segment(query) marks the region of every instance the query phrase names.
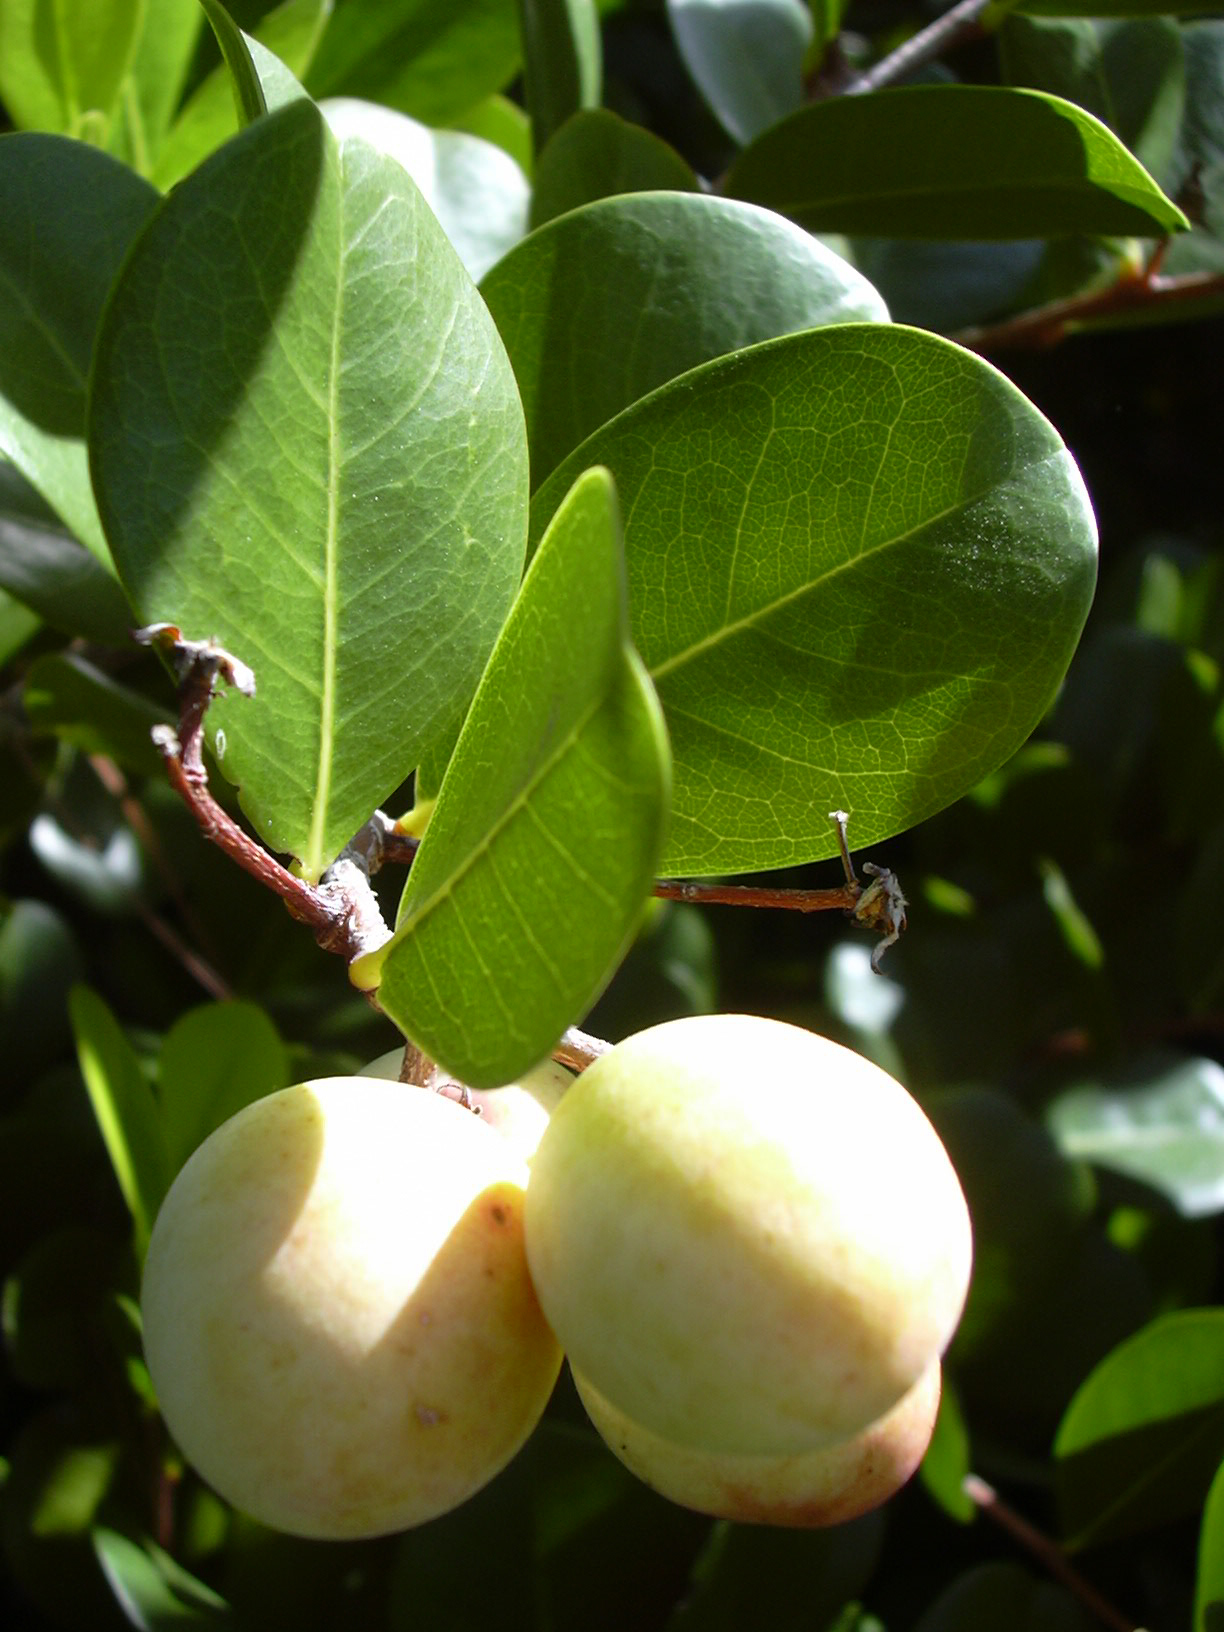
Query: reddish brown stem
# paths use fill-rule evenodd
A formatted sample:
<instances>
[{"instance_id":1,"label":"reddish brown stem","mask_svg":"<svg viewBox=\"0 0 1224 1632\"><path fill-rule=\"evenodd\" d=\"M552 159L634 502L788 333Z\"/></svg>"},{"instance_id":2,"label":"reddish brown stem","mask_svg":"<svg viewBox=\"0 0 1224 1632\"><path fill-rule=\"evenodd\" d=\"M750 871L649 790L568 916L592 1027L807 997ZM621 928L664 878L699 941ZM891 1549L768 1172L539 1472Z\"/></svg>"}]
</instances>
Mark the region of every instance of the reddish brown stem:
<instances>
[{"instance_id":1,"label":"reddish brown stem","mask_svg":"<svg viewBox=\"0 0 1224 1632\"><path fill-rule=\"evenodd\" d=\"M1133 312L1151 314L1214 297L1224 297L1224 274L1197 273L1174 276L1159 275L1150 268L1140 276L1126 276L1108 288L1072 296L991 325L962 330L951 338L974 351L986 353L1007 349L1040 349L1055 346L1085 324Z\"/></svg>"},{"instance_id":2,"label":"reddish brown stem","mask_svg":"<svg viewBox=\"0 0 1224 1632\"><path fill-rule=\"evenodd\" d=\"M801 889L719 884L693 880L660 880L655 882L653 894L664 899L703 904L724 904L742 907L786 909L805 913L839 909L852 912L862 892L858 882L825 889Z\"/></svg>"},{"instance_id":3,"label":"reddish brown stem","mask_svg":"<svg viewBox=\"0 0 1224 1632\"><path fill-rule=\"evenodd\" d=\"M1099 1593L1074 1567L1056 1543L1009 1506L987 1482L971 1473L963 1481L964 1491L984 1515L990 1518L1025 1548L1041 1565L1048 1574L1062 1583L1110 1632L1138 1632L1137 1626Z\"/></svg>"}]
</instances>

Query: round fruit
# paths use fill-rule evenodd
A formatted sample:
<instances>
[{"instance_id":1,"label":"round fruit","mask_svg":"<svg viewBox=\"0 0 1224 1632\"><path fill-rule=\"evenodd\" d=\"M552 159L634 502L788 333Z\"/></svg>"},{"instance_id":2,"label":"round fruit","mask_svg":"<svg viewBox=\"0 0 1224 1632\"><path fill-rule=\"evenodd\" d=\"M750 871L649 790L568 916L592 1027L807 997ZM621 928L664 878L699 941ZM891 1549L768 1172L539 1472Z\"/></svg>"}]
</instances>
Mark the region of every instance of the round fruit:
<instances>
[{"instance_id":1,"label":"round fruit","mask_svg":"<svg viewBox=\"0 0 1224 1632\"><path fill-rule=\"evenodd\" d=\"M469 1090L470 1097L482 1120L510 1141L517 1154L528 1163L538 1147L552 1111L575 1079L566 1068L549 1059L525 1073L518 1082L494 1089ZM360 1075L398 1081L403 1052L401 1047L380 1056L361 1069Z\"/></svg>"},{"instance_id":2,"label":"round fruit","mask_svg":"<svg viewBox=\"0 0 1224 1632\"><path fill-rule=\"evenodd\" d=\"M228 1501L277 1529L317 1538L370 1537L418 1524L456 1506L492 1478L524 1443L543 1410L560 1367L560 1350L544 1319L526 1269L522 1229L526 1168L506 1141L460 1105L414 1087L359 1077L324 1079L284 1090L249 1105L212 1134L190 1158L169 1191L151 1235L142 1293L146 1358L166 1421L187 1459Z\"/></svg>"},{"instance_id":3,"label":"round fruit","mask_svg":"<svg viewBox=\"0 0 1224 1632\"><path fill-rule=\"evenodd\" d=\"M620 1413L671 1444L705 1452L774 1456L808 1452L854 1435L890 1410L944 1351L959 1318L970 1278L971 1236L966 1204L946 1152L915 1100L885 1072L852 1051L800 1028L750 1016L714 1015L669 1022L623 1041L584 1072L557 1107L534 1159L526 1213L527 1256L544 1311L578 1373Z\"/></svg>"},{"instance_id":4,"label":"round fruit","mask_svg":"<svg viewBox=\"0 0 1224 1632\"><path fill-rule=\"evenodd\" d=\"M637 1476L669 1500L715 1517L795 1528L815 1528L841 1524L882 1504L907 1482L923 1458L934 1428L941 1392L941 1366L937 1359L903 1398L881 1418L848 1439L814 1451L784 1457L719 1455L676 1446L640 1427L608 1403L576 1372L573 1378L592 1423L612 1451Z\"/></svg>"}]
</instances>

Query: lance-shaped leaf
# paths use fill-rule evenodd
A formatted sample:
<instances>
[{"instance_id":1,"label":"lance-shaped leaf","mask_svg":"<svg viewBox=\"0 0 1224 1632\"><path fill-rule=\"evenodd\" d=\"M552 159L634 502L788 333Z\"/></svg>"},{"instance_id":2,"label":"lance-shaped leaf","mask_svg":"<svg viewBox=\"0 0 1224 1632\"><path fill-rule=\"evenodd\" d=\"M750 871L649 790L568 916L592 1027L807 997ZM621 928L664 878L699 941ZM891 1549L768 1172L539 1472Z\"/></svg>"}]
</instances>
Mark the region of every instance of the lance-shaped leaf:
<instances>
[{"instance_id":1,"label":"lance-shaped leaf","mask_svg":"<svg viewBox=\"0 0 1224 1632\"><path fill-rule=\"evenodd\" d=\"M537 154L557 130L579 110L599 107L602 88L602 58L599 19L595 0L518 0L524 55L524 81L525 99L532 126L533 145Z\"/></svg>"},{"instance_id":2,"label":"lance-shaped leaf","mask_svg":"<svg viewBox=\"0 0 1224 1632\"><path fill-rule=\"evenodd\" d=\"M764 133L731 165L722 190L773 207L814 231L967 239L1051 237L1069 233L1158 236L1188 228L1188 220L1115 136L1087 111L1057 97L1009 87L937 85L908 87L810 104Z\"/></svg>"},{"instance_id":3,"label":"lance-shaped leaf","mask_svg":"<svg viewBox=\"0 0 1224 1632\"><path fill-rule=\"evenodd\" d=\"M669 753L657 701L629 640L615 490L606 471L591 470L575 482L541 543L471 708L404 893L395 937L383 948L352 966L359 985L378 986L380 1007L432 1058L474 1087L509 1081L545 1056L565 1027L580 1018L614 970L637 924L657 867L667 806Z\"/></svg>"},{"instance_id":4,"label":"lance-shaped leaf","mask_svg":"<svg viewBox=\"0 0 1224 1632\"><path fill-rule=\"evenodd\" d=\"M1095 577L1095 523L1079 472L1052 426L1006 379L977 357L928 333L894 327L849 325L790 335L718 360L671 382L589 437L536 493L531 522L539 533L577 470L597 461L611 468L622 499L632 632L665 707L675 762L673 809L664 870L700 874L779 867L835 854L829 810L847 809L860 847L912 825L955 799L1012 754L1039 721L1069 661L1089 606Z\"/></svg>"},{"instance_id":5,"label":"lance-shaped leaf","mask_svg":"<svg viewBox=\"0 0 1224 1632\"><path fill-rule=\"evenodd\" d=\"M209 714L210 731L224 730L223 772L240 785L243 805L266 844L291 855L315 878L467 704L520 579L525 525L526 445L514 377L487 311L432 214L401 167L356 141L337 145L314 104L299 100L254 122L167 197L132 254L102 323L93 381L90 439L95 491L121 576L144 620L174 622L192 637L214 636L256 671L257 696L222 699Z\"/></svg>"},{"instance_id":6,"label":"lance-shaped leaf","mask_svg":"<svg viewBox=\"0 0 1224 1632\"><path fill-rule=\"evenodd\" d=\"M481 288L513 363L527 419L534 486L539 484L585 437L657 386L715 357L785 333L835 323L887 319L887 310L877 292L850 264L781 216L754 206L687 193L662 192L605 199L548 224L525 239L486 276Z\"/></svg>"},{"instance_id":7,"label":"lance-shaped leaf","mask_svg":"<svg viewBox=\"0 0 1224 1632\"><path fill-rule=\"evenodd\" d=\"M105 564L109 558L91 491L84 443L86 386L95 336L106 297L129 246L159 200L156 191L118 161L85 144L55 135L23 133L0 136L0 454L12 462L77 536Z\"/></svg>"}]
</instances>

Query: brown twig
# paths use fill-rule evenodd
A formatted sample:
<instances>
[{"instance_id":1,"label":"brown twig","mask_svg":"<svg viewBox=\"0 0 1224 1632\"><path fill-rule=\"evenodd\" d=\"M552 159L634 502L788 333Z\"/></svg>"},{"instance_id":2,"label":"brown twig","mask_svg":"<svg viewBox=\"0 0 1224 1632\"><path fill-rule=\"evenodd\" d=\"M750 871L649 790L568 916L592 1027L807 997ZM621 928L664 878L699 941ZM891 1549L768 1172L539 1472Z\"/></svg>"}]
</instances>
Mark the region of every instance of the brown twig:
<instances>
[{"instance_id":1,"label":"brown twig","mask_svg":"<svg viewBox=\"0 0 1224 1632\"><path fill-rule=\"evenodd\" d=\"M965 40L976 37L982 33L980 19L991 0L960 0L926 27L912 36L870 68L855 76L841 88L841 95L858 95L895 85Z\"/></svg>"},{"instance_id":2,"label":"brown twig","mask_svg":"<svg viewBox=\"0 0 1224 1632\"><path fill-rule=\"evenodd\" d=\"M179 677L180 724L177 732L169 726L154 726L153 738L165 762L169 779L192 813L204 835L261 884L281 896L290 914L310 928L320 946L351 961L382 944L390 936L371 888L361 846L350 847L315 886L298 879L233 820L212 797L202 756L205 716L217 687L228 685L250 697L255 691L253 671L214 642L187 640L175 626L163 624L135 632L135 639L163 650Z\"/></svg>"},{"instance_id":3,"label":"brown twig","mask_svg":"<svg viewBox=\"0 0 1224 1632\"><path fill-rule=\"evenodd\" d=\"M1074 1567L1057 1544L1011 1508L985 1480L974 1474L968 1474L961 1483L964 1492L980 1511L996 1523L1024 1547L1041 1565L1047 1573L1067 1587L1094 1616L1113 1632L1139 1632L1138 1626L1101 1595Z\"/></svg>"},{"instance_id":4,"label":"brown twig","mask_svg":"<svg viewBox=\"0 0 1224 1632\"><path fill-rule=\"evenodd\" d=\"M1203 272L1166 277L1153 270L1156 261L1139 275L1129 274L1105 289L1080 293L990 325L968 328L951 336L960 344L981 354L1008 349L1042 349L1054 346L1085 325L1134 312L1156 313L1209 298L1224 297L1224 274Z\"/></svg>"},{"instance_id":5,"label":"brown twig","mask_svg":"<svg viewBox=\"0 0 1224 1632\"><path fill-rule=\"evenodd\" d=\"M614 1045L604 1040L582 1031L575 1027L569 1027L553 1050L553 1058L559 1063L578 1072L583 1071L602 1055L611 1051Z\"/></svg>"}]
</instances>

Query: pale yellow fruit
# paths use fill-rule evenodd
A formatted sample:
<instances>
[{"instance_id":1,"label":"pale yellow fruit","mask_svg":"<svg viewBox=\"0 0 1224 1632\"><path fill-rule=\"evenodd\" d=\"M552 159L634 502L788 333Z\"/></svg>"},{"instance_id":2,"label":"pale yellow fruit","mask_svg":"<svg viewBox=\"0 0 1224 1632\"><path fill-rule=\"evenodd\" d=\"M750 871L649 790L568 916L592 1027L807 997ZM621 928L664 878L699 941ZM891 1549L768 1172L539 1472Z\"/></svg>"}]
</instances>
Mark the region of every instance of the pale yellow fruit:
<instances>
[{"instance_id":1,"label":"pale yellow fruit","mask_svg":"<svg viewBox=\"0 0 1224 1632\"><path fill-rule=\"evenodd\" d=\"M417 1088L356 1076L325 1079L284 1090L250 1105L213 1133L189 1160L171 1187L152 1232L142 1291L146 1358L166 1422L189 1462L230 1502L275 1528L308 1537L354 1539L419 1524L458 1505L495 1475L524 1443L544 1409L559 1369L560 1352L532 1290L522 1245L526 1167L505 1141L462 1106Z\"/></svg>"},{"instance_id":2,"label":"pale yellow fruit","mask_svg":"<svg viewBox=\"0 0 1224 1632\"><path fill-rule=\"evenodd\" d=\"M734 1455L795 1455L847 1439L888 1412L942 1354L959 1320L971 1268L971 1233L964 1197L943 1146L917 1103L894 1079L862 1057L814 1033L754 1016L714 1015L673 1021L627 1039L585 1071L558 1106L533 1161L526 1216L528 1260L541 1302L576 1371L624 1416L675 1446Z\"/></svg>"},{"instance_id":3,"label":"pale yellow fruit","mask_svg":"<svg viewBox=\"0 0 1224 1632\"><path fill-rule=\"evenodd\" d=\"M509 1140L516 1153L526 1162L533 1157L556 1104L575 1079L573 1073L551 1060L546 1060L526 1073L518 1082L494 1089L469 1090L470 1099L484 1121ZM401 1047L380 1056L362 1068L359 1075L398 1080L403 1053Z\"/></svg>"},{"instance_id":4,"label":"pale yellow fruit","mask_svg":"<svg viewBox=\"0 0 1224 1632\"><path fill-rule=\"evenodd\" d=\"M903 1399L881 1418L848 1439L814 1451L787 1456L755 1456L709 1453L674 1445L637 1424L609 1404L579 1373L573 1379L591 1421L614 1454L637 1476L668 1500L714 1517L790 1528L818 1528L844 1523L884 1503L914 1474L929 1444L938 1412L941 1389L941 1365L936 1359Z\"/></svg>"}]
</instances>

